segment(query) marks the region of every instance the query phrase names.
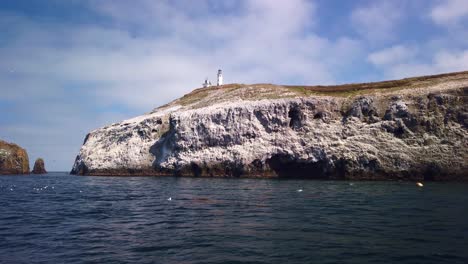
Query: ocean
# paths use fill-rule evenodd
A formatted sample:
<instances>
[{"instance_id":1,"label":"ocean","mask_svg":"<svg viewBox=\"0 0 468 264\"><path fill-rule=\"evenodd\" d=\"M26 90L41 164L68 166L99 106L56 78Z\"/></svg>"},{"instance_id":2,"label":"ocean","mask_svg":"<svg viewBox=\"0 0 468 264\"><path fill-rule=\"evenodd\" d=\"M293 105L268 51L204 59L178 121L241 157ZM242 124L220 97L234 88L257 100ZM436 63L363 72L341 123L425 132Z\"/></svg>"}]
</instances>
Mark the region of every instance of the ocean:
<instances>
[{"instance_id":1,"label":"ocean","mask_svg":"<svg viewBox=\"0 0 468 264\"><path fill-rule=\"evenodd\" d=\"M420 188L413 182L366 182L252 179L153 177L93 177L71 176L66 173L51 173L43 176L0 176L0 263L258 263L468 263L468 183L427 182Z\"/></svg>"}]
</instances>

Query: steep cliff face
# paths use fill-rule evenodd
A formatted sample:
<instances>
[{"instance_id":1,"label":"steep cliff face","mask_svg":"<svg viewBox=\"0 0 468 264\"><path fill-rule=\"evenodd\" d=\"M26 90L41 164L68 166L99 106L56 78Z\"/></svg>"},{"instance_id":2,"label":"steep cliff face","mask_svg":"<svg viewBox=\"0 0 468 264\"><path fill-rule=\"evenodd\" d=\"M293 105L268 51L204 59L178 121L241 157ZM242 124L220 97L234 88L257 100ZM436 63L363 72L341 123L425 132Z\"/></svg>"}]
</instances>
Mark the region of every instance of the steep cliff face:
<instances>
[{"instance_id":1,"label":"steep cliff face","mask_svg":"<svg viewBox=\"0 0 468 264\"><path fill-rule=\"evenodd\" d=\"M277 86L268 84L250 85L229 85L219 88L199 89L165 106L156 109L148 114L96 130L88 134L72 169L72 173L87 175L157 175L255 177L296 177L318 179L396 179L419 180L468 180L468 111L467 106L468 72L424 77L377 83L322 87Z\"/></svg>"},{"instance_id":2,"label":"steep cliff face","mask_svg":"<svg viewBox=\"0 0 468 264\"><path fill-rule=\"evenodd\" d=\"M29 169L29 159L26 150L22 148L15 144L10 143L0 140L0 175L11 174L11 175L18 174L28 174L30 170Z\"/></svg>"}]
</instances>

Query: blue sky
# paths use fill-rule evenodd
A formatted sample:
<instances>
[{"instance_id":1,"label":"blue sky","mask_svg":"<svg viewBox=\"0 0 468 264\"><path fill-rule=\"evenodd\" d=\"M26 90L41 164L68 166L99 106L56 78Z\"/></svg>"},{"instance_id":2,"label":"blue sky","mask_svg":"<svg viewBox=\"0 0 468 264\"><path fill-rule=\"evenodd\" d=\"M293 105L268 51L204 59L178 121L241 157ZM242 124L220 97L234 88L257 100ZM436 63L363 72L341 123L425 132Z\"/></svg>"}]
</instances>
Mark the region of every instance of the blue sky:
<instances>
[{"instance_id":1,"label":"blue sky","mask_svg":"<svg viewBox=\"0 0 468 264\"><path fill-rule=\"evenodd\" d=\"M134 0L1 0L0 5L0 138L21 145L27 149L32 163L38 157L44 157L49 170L69 170L87 132L104 125L145 113L200 86L206 76L214 80L218 68L223 68L227 83L329 84L372 81L435 73L468 70L468 0L393 0L389 1L301 0L176 0L172 1Z\"/></svg>"}]
</instances>

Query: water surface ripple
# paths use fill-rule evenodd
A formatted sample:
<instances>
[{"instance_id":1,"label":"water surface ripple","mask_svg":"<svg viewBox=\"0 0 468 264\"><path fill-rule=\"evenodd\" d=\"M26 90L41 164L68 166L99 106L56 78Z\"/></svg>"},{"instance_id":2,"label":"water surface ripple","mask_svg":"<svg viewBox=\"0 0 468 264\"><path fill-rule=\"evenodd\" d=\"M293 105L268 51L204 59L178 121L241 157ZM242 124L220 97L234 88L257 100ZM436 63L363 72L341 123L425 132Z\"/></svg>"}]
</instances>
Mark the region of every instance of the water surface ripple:
<instances>
[{"instance_id":1,"label":"water surface ripple","mask_svg":"<svg viewBox=\"0 0 468 264\"><path fill-rule=\"evenodd\" d=\"M70 176L63 173L53 173L43 176L0 176L0 263L258 263L468 263L468 183L426 183L422 189L410 182L364 182L285 180L182 178L170 177L88 177Z\"/></svg>"}]
</instances>

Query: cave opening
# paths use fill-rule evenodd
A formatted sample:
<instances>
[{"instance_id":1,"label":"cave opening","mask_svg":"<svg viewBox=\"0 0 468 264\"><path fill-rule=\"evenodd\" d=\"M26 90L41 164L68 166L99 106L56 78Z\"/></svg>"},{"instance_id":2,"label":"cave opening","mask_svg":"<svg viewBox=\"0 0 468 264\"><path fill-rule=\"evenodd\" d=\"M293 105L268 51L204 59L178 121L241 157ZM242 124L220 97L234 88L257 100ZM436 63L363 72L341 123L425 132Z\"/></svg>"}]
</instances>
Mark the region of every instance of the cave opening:
<instances>
[{"instance_id":1,"label":"cave opening","mask_svg":"<svg viewBox=\"0 0 468 264\"><path fill-rule=\"evenodd\" d=\"M277 174L279 178L299 178L316 179L321 180L330 179L330 175L327 173L328 169L328 165L325 161L321 160L314 162L307 162L299 161L293 157L286 155L282 154L273 155L268 161L267 159L267 163L271 170L272 170Z\"/></svg>"},{"instance_id":2,"label":"cave opening","mask_svg":"<svg viewBox=\"0 0 468 264\"><path fill-rule=\"evenodd\" d=\"M191 168L192 173L194 177L200 177L202 173L202 169L199 165L194 162L191 162L190 166Z\"/></svg>"},{"instance_id":3,"label":"cave opening","mask_svg":"<svg viewBox=\"0 0 468 264\"><path fill-rule=\"evenodd\" d=\"M440 176L441 172L441 168L437 165L432 163L428 165L427 166L423 173L423 177L424 181L433 181Z\"/></svg>"}]
</instances>

